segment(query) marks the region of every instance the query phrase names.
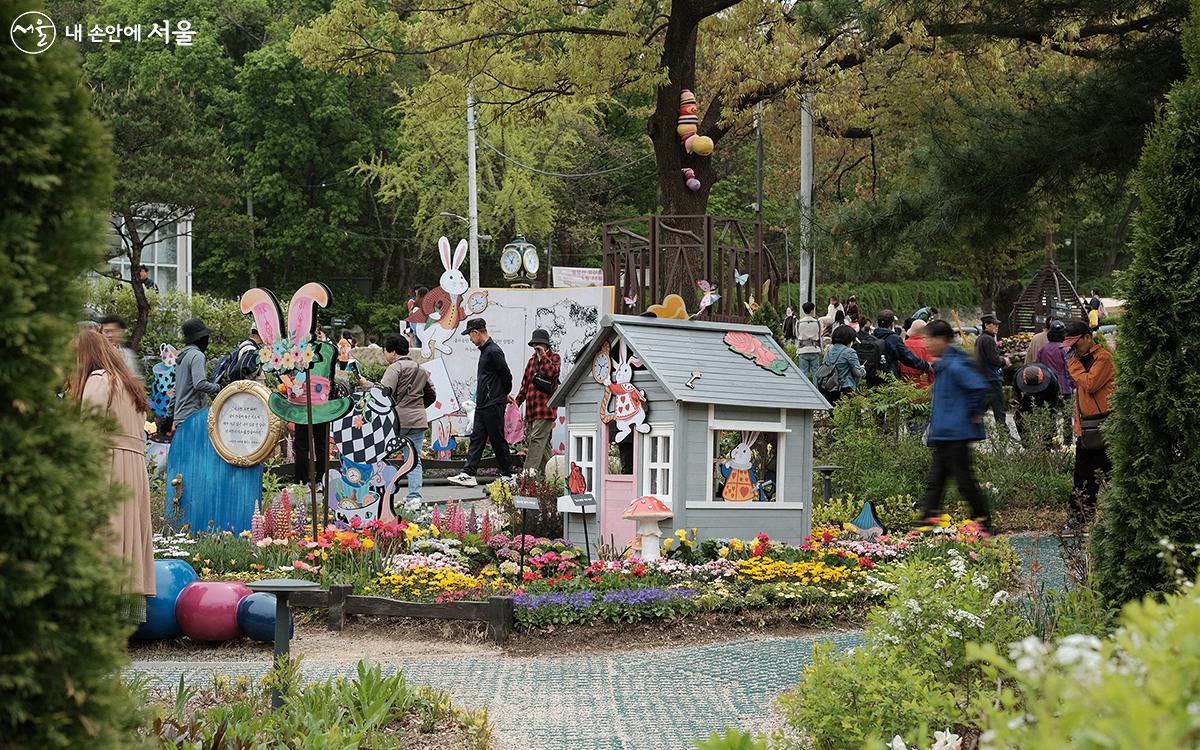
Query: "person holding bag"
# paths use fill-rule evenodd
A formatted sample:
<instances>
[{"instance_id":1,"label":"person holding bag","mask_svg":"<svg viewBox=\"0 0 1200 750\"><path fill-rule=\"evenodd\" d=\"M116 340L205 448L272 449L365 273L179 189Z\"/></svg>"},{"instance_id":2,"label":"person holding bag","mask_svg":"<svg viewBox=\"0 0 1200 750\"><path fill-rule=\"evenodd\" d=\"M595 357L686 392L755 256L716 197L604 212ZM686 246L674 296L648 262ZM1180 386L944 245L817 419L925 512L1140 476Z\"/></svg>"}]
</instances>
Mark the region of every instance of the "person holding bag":
<instances>
[{"instance_id":1,"label":"person holding bag","mask_svg":"<svg viewBox=\"0 0 1200 750\"><path fill-rule=\"evenodd\" d=\"M409 340L401 333L391 333L384 338L385 359L389 364L381 379L380 386L387 390L393 401L397 419L397 437L410 439L414 447L416 463L406 477L408 485L407 500L420 500L423 486L423 462L421 458L427 424L426 408L436 400L436 393L428 372L409 356ZM359 383L362 388L372 388L371 382L360 376Z\"/></svg>"},{"instance_id":2,"label":"person holding bag","mask_svg":"<svg viewBox=\"0 0 1200 750\"><path fill-rule=\"evenodd\" d=\"M1112 467L1101 427L1110 412L1110 399L1115 387L1115 367L1110 353L1094 341L1092 331L1087 322L1076 320L1067 325L1062 345L1067 355L1067 370L1075 384L1076 405L1073 431L1077 437L1072 494L1070 508L1075 521L1085 521L1094 514L1100 482L1111 473Z\"/></svg>"},{"instance_id":3,"label":"person holding bag","mask_svg":"<svg viewBox=\"0 0 1200 750\"><path fill-rule=\"evenodd\" d=\"M561 357L552 350L552 343L546 329L534 329L529 344L533 349L533 353L527 363L520 388L515 398L509 397L512 403L525 406L527 448L524 469L525 473L540 477L544 476L545 467L550 457L550 444L556 411L548 406L549 397L558 386L561 368Z\"/></svg>"}]
</instances>

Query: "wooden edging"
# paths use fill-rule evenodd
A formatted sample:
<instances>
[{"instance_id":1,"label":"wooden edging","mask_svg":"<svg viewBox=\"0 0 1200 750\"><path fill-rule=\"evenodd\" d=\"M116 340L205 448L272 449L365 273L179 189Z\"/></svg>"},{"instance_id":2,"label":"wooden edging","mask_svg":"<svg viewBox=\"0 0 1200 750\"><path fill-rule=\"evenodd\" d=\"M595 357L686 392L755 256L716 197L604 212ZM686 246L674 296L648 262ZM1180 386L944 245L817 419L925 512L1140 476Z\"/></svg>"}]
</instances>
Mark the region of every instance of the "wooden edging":
<instances>
[{"instance_id":1,"label":"wooden edging","mask_svg":"<svg viewBox=\"0 0 1200 750\"><path fill-rule=\"evenodd\" d=\"M335 585L328 590L295 592L290 596L289 603L298 608L328 608L328 628L336 632L343 629L346 614L361 614L377 616L479 621L487 624L497 644L502 645L514 628L515 619L513 597L496 596L486 601L465 601L438 603L408 602L382 597L352 595L353 586Z\"/></svg>"}]
</instances>

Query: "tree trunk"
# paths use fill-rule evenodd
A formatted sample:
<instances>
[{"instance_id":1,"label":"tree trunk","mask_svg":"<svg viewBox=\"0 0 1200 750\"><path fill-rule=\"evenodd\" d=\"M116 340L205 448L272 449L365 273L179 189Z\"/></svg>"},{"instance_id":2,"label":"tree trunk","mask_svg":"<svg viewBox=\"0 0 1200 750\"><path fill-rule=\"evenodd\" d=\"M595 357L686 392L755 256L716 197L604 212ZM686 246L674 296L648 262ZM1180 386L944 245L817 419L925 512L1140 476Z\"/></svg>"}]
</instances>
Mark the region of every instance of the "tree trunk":
<instances>
[{"instance_id":1,"label":"tree trunk","mask_svg":"<svg viewBox=\"0 0 1200 750\"><path fill-rule=\"evenodd\" d=\"M129 238L130 282L136 305L136 320L128 344L136 353L139 349L140 343L147 329L150 306L146 295L145 288L139 277L138 268L141 264L141 258L144 241L137 228L135 219L127 215L125 219L125 227Z\"/></svg>"},{"instance_id":2,"label":"tree trunk","mask_svg":"<svg viewBox=\"0 0 1200 750\"><path fill-rule=\"evenodd\" d=\"M1138 196L1132 196L1130 200L1109 246L1103 269L1105 275L1111 274L1115 269L1120 253L1124 246L1128 236L1131 219L1139 204Z\"/></svg>"},{"instance_id":3,"label":"tree trunk","mask_svg":"<svg viewBox=\"0 0 1200 750\"><path fill-rule=\"evenodd\" d=\"M711 157L702 157L686 152L676 130L678 122L681 89L688 88L695 93L702 112L705 108L704 92L696 90L696 48L698 21L685 15L686 3L674 3L668 23L661 64L668 72L668 81L658 89L656 109L647 129L653 143L658 174L659 202L662 213L696 215L706 213L708 196L717 176L711 165ZM701 184L700 190L694 192L687 188L681 172L684 167L691 167ZM699 133L706 134L717 126L707 118L702 121Z\"/></svg>"}]
</instances>

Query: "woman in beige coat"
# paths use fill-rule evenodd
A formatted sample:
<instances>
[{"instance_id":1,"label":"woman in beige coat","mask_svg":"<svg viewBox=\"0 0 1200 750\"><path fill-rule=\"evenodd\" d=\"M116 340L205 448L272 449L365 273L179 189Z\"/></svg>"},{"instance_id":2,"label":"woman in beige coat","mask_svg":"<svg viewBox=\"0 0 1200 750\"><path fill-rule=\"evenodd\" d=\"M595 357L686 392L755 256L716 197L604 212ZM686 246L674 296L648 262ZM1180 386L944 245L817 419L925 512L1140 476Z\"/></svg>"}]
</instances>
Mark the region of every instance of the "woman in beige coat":
<instances>
[{"instance_id":1,"label":"woman in beige coat","mask_svg":"<svg viewBox=\"0 0 1200 750\"><path fill-rule=\"evenodd\" d=\"M148 404L142 384L131 373L114 347L98 332L86 330L79 334L76 349L76 369L71 384L71 393L77 401L114 421L116 425L109 460L109 482L124 489L123 499L111 518L111 551L125 562L126 572L121 591L131 599L131 621L140 622L145 620L145 596L155 593L149 482L144 457L144 425Z\"/></svg>"}]
</instances>

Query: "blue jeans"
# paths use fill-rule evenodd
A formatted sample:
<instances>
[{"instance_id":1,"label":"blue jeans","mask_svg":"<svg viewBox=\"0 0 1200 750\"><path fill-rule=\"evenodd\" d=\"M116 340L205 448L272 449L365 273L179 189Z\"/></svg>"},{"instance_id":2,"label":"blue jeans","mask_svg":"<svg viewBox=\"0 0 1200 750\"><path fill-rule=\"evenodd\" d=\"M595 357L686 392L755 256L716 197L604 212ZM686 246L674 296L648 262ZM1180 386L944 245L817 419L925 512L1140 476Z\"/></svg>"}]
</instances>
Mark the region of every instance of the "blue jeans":
<instances>
[{"instance_id":1,"label":"blue jeans","mask_svg":"<svg viewBox=\"0 0 1200 750\"><path fill-rule=\"evenodd\" d=\"M820 352L814 352L812 353L804 353L798 354L798 361L802 373L812 381L815 376L815 372L820 362Z\"/></svg>"},{"instance_id":2,"label":"blue jeans","mask_svg":"<svg viewBox=\"0 0 1200 750\"><path fill-rule=\"evenodd\" d=\"M414 467L406 477L408 489L407 498L420 498L423 485L423 464L421 457L426 428L412 428L410 429L399 429L398 437L410 439L416 451L416 462Z\"/></svg>"}]
</instances>

